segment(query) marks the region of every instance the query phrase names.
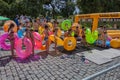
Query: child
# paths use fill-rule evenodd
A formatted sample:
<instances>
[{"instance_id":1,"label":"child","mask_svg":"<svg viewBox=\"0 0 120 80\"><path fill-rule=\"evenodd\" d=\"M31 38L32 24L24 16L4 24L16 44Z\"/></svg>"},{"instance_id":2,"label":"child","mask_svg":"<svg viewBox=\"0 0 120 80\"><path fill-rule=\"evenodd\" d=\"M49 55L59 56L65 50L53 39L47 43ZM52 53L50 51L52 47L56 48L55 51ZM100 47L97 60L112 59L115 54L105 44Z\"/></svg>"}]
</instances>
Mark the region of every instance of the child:
<instances>
[{"instance_id":1,"label":"child","mask_svg":"<svg viewBox=\"0 0 120 80\"><path fill-rule=\"evenodd\" d=\"M55 53L57 53L57 41L56 37L58 37L57 32L58 32L58 28L56 27L55 27L53 32L54 32L55 44Z\"/></svg>"},{"instance_id":2,"label":"child","mask_svg":"<svg viewBox=\"0 0 120 80\"><path fill-rule=\"evenodd\" d=\"M103 47L106 47L106 43L108 36L106 31L104 31L103 38Z\"/></svg>"},{"instance_id":3,"label":"child","mask_svg":"<svg viewBox=\"0 0 120 80\"><path fill-rule=\"evenodd\" d=\"M13 29L15 25L12 23L11 23L8 29L9 36L8 39L10 40L11 48L12 57L15 57L14 52L14 41L15 43L14 33Z\"/></svg>"},{"instance_id":4,"label":"child","mask_svg":"<svg viewBox=\"0 0 120 80\"><path fill-rule=\"evenodd\" d=\"M84 45L87 46L85 45L89 46L87 42L86 41L85 30L86 30L85 27L82 27L82 33L81 31L82 37L82 41L81 41L83 45Z\"/></svg>"},{"instance_id":5,"label":"child","mask_svg":"<svg viewBox=\"0 0 120 80\"><path fill-rule=\"evenodd\" d=\"M103 30L103 26L100 26L100 28L98 28L98 33L99 31L98 35L98 39L96 43L96 45L101 46L101 44L99 43L102 39Z\"/></svg>"},{"instance_id":6,"label":"child","mask_svg":"<svg viewBox=\"0 0 120 80\"><path fill-rule=\"evenodd\" d=\"M19 35L19 30L21 35L20 36L18 35L21 39L22 38L24 37L24 33L26 28L22 26L24 25L21 23L20 22L18 33Z\"/></svg>"},{"instance_id":7,"label":"child","mask_svg":"<svg viewBox=\"0 0 120 80\"><path fill-rule=\"evenodd\" d=\"M46 52L48 55L49 51L49 37L48 39L49 35L49 27L46 23L45 25L45 31L44 29L45 38L44 38L46 45Z\"/></svg>"},{"instance_id":8,"label":"child","mask_svg":"<svg viewBox=\"0 0 120 80\"><path fill-rule=\"evenodd\" d=\"M33 33L33 31L30 26L30 25L29 21L26 25L26 32L25 36L26 38L27 36L28 40L29 38L32 43L32 53L34 56L34 49L35 43Z\"/></svg>"},{"instance_id":9,"label":"child","mask_svg":"<svg viewBox=\"0 0 120 80\"><path fill-rule=\"evenodd\" d=\"M79 37L80 31L78 26L77 25L75 32L74 30L75 34L74 36L78 41L81 40L80 35Z\"/></svg>"},{"instance_id":10,"label":"child","mask_svg":"<svg viewBox=\"0 0 120 80\"><path fill-rule=\"evenodd\" d=\"M34 25L33 23L34 31L37 32L38 32L39 26L38 21L40 20L35 21L37 20L34 20Z\"/></svg>"},{"instance_id":11,"label":"child","mask_svg":"<svg viewBox=\"0 0 120 80\"><path fill-rule=\"evenodd\" d=\"M72 29L70 29L65 33L65 37L72 37Z\"/></svg>"}]
</instances>

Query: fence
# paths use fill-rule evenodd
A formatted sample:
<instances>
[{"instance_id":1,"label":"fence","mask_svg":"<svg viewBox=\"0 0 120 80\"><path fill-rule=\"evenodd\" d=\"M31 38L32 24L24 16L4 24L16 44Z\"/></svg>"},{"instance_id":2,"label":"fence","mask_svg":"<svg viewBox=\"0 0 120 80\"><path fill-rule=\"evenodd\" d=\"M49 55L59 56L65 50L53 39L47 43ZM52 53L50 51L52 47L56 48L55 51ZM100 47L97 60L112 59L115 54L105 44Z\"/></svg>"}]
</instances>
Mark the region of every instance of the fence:
<instances>
[{"instance_id":1,"label":"fence","mask_svg":"<svg viewBox=\"0 0 120 80\"><path fill-rule=\"evenodd\" d=\"M120 80L120 63L118 64L117 64L109 68L94 74L90 76L83 79L81 80Z\"/></svg>"}]
</instances>

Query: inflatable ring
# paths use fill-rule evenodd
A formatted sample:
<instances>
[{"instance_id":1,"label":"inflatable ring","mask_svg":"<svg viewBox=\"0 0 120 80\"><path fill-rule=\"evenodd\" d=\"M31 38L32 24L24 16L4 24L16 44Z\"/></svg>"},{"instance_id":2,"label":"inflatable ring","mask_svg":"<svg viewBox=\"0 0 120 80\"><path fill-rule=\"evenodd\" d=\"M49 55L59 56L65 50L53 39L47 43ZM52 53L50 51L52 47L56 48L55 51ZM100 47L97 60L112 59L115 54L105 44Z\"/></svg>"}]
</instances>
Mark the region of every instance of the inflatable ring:
<instances>
[{"instance_id":1,"label":"inflatable ring","mask_svg":"<svg viewBox=\"0 0 120 80\"><path fill-rule=\"evenodd\" d=\"M120 48L120 40L118 39L112 39L110 42L111 47L116 48Z\"/></svg>"},{"instance_id":2,"label":"inflatable ring","mask_svg":"<svg viewBox=\"0 0 120 80\"><path fill-rule=\"evenodd\" d=\"M63 32L59 29L58 28L57 36L60 37L61 37L62 33Z\"/></svg>"},{"instance_id":3,"label":"inflatable ring","mask_svg":"<svg viewBox=\"0 0 120 80\"><path fill-rule=\"evenodd\" d=\"M95 31L91 33L91 31L92 30L88 29L86 31L85 37L86 35L85 39L86 37L86 42L90 44L96 43L95 42L98 38L98 31L95 30Z\"/></svg>"},{"instance_id":4,"label":"inflatable ring","mask_svg":"<svg viewBox=\"0 0 120 80\"><path fill-rule=\"evenodd\" d=\"M11 49L11 45L8 43L6 43L7 38L8 40L8 36L9 34L8 33L4 33L4 34L0 36L0 44L2 49L6 50L10 50ZM14 34L15 38L15 41L18 40L17 34Z\"/></svg>"},{"instance_id":5,"label":"inflatable ring","mask_svg":"<svg viewBox=\"0 0 120 80\"><path fill-rule=\"evenodd\" d=\"M63 40L58 37L56 37L53 35L51 35L50 38L51 41L55 42L55 37L56 39L57 46L58 45L63 46Z\"/></svg>"},{"instance_id":6,"label":"inflatable ring","mask_svg":"<svg viewBox=\"0 0 120 80\"><path fill-rule=\"evenodd\" d=\"M76 47L76 39L73 37L66 37L64 40L64 48L68 51L74 50Z\"/></svg>"},{"instance_id":7,"label":"inflatable ring","mask_svg":"<svg viewBox=\"0 0 120 80\"><path fill-rule=\"evenodd\" d=\"M40 26L39 29L39 33L42 34L43 34L44 30L44 28Z\"/></svg>"},{"instance_id":8,"label":"inflatable ring","mask_svg":"<svg viewBox=\"0 0 120 80\"><path fill-rule=\"evenodd\" d=\"M96 44L97 43L101 45L102 43L103 45L103 41L102 40L98 40L94 43ZM106 41L105 43L106 47L110 47L110 41Z\"/></svg>"},{"instance_id":9,"label":"inflatable ring","mask_svg":"<svg viewBox=\"0 0 120 80\"><path fill-rule=\"evenodd\" d=\"M43 42L45 35L44 34L41 35L42 40Z\"/></svg>"},{"instance_id":10,"label":"inflatable ring","mask_svg":"<svg viewBox=\"0 0 120 80\"><path fill-rule=\"evenodd\" d=\"M42 44L42 39L39 33L35 32L32 34L34 35L35 47L33 48L37 49L41 48Z\"/></svg>"},{"instance_id":11,"label":"inflatable ring","mask_svg":"<svg viewBox=\"0 0 120 80\"><path fill-rule=\"evenodd\" d=\"M42 45L40 49L41 50L46 50L46 45ZM50 46L51 42L50 38L49 36L48 42L48 46Z\"/></svg>"},{"instance_id":12,"label":"inflatable ring","mask_svg":"<svg viewBox=\"0 0 120 80\"><path fill-rule=\"evenodd\" d=\"M42 50L46 50L46 46L44 45L42 45L40 49Z\"/></svg>"},{"instance_id":13,"label":"inflatable ring","mask_svg":"<svg viewBox=\"0 0 120 80\"><path fill-rule=\"evenodd\" d=\"M61 25L63 27L61 27L64 31L68 31L66 30L70 29L71 25L71 21L69 20L64 20Z\"/></svg>"},{"instance_id":14,"label":"inflatable ring","mask_svg":"<svg viewBox=\"0 0 120 80\"><path fill-rule=\"evenodd\" d=\"M12 22L15 26L13 30L15 32L17 32L17 26L15 22L11 20L7 21L6 21L3 28L5 32L9 32L8 31L9 26Z\"/></svg>"},{"instance_id":15,"label":"inflatable ring","mask_svg":"<svg viewBox=\"0 0 120 80\"><path fill-rule=\"evenodd\" d=\"M26 48L25 50L22 50L22 42L23 40L21 39L17 40L16 45L16 52L17 56L23 59L24 59L31 55L32 49L32 45L31 41L27 38L24 38L24 41L25 42L23 42Z\"/></svg>"}]
</instances>

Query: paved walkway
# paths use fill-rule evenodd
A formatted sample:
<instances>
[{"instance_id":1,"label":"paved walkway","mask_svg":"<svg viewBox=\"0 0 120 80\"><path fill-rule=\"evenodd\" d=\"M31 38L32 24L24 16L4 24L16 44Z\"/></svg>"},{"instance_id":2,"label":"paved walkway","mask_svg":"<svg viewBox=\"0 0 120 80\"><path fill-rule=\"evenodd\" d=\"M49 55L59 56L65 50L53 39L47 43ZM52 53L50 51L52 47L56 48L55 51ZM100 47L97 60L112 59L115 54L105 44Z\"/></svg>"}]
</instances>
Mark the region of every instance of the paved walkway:
<instances>
[{"instance_id":1,"label":"paved walkway","mask_svg":"<svg viewBox=\"0 0 120 80\"><path fill-rule=\"evenodd\" d=\"M60 49L60 53L58 55L53 52L53 51L48 55L47 55L43 52L36 51L37 56L35 57L37 58L31 57L23 61L22 61L18 59L10 59L9 54L10 56L10 51L0 51L0 80L80 80L93 74L109 67L110 67L115 64L120 63L120 57L114 58L113 61L102 65L98 65L92 62L90 62L87 64L81 61L81 56L76 55L75 53L80 54L82 54L82 52L86 51L86 50L91 53L92 52L87 50L90 50L85 48L80 47L80 48L75 50L75 51L70 52L64 51L62 47L58 49ZM71 54L70 57L67 58L61 59L61 57L64 53ZM104 50L100 48L100 51L101 49L103 54L104 52ZM40 56L43 58L38 58L36 57ZM107 49L108 51L111 49ZM93 51L92 53L94 53ZM106 50L105 51L106 53Z\"/></svg>"}]
</instances>

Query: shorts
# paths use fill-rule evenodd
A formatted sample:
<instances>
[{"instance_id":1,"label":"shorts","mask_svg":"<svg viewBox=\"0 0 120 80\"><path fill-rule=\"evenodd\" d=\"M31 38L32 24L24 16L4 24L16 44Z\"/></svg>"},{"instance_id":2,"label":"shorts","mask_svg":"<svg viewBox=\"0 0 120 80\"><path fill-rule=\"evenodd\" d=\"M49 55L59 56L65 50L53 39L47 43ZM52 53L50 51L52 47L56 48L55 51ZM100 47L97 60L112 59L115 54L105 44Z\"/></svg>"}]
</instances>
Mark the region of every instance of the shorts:
<instances>
[{"instance_id":1,"label":"shorts","mask_svg":"<svg viewBox=\"0 0 120 80\"><path fill-rule=\"evenodd\" d=\"M47 41L48 39L48 37L45 37L44 40Z\"/></svg>"},{"instance_id":2,"label":"shorts","mask_svg":"<svg viewBox=\"0 0 120 80\"><path fill-rule=\"evenodd\" d=\"M98 34L98 36L101 36L101 34Z\"/></svg>"},{"instance_id":3,"label":"shorts","mask_svg":"<svg viewBox=\"0 0 120 80\"><path fill-rule=\"evenodd\" d=\"M75 33L74 37L78 37L77 33L76 35Z\"/></svg>"},{"instance_id":4,"label":"shorts","mask_svg":"<svg viewBox=\"0 0 120 80\"><path fill-rule=\"evenodd\" d=\"M83 35L82 37L84 40L85 36L85 35Z\"/></svg>"}]
</instances>

